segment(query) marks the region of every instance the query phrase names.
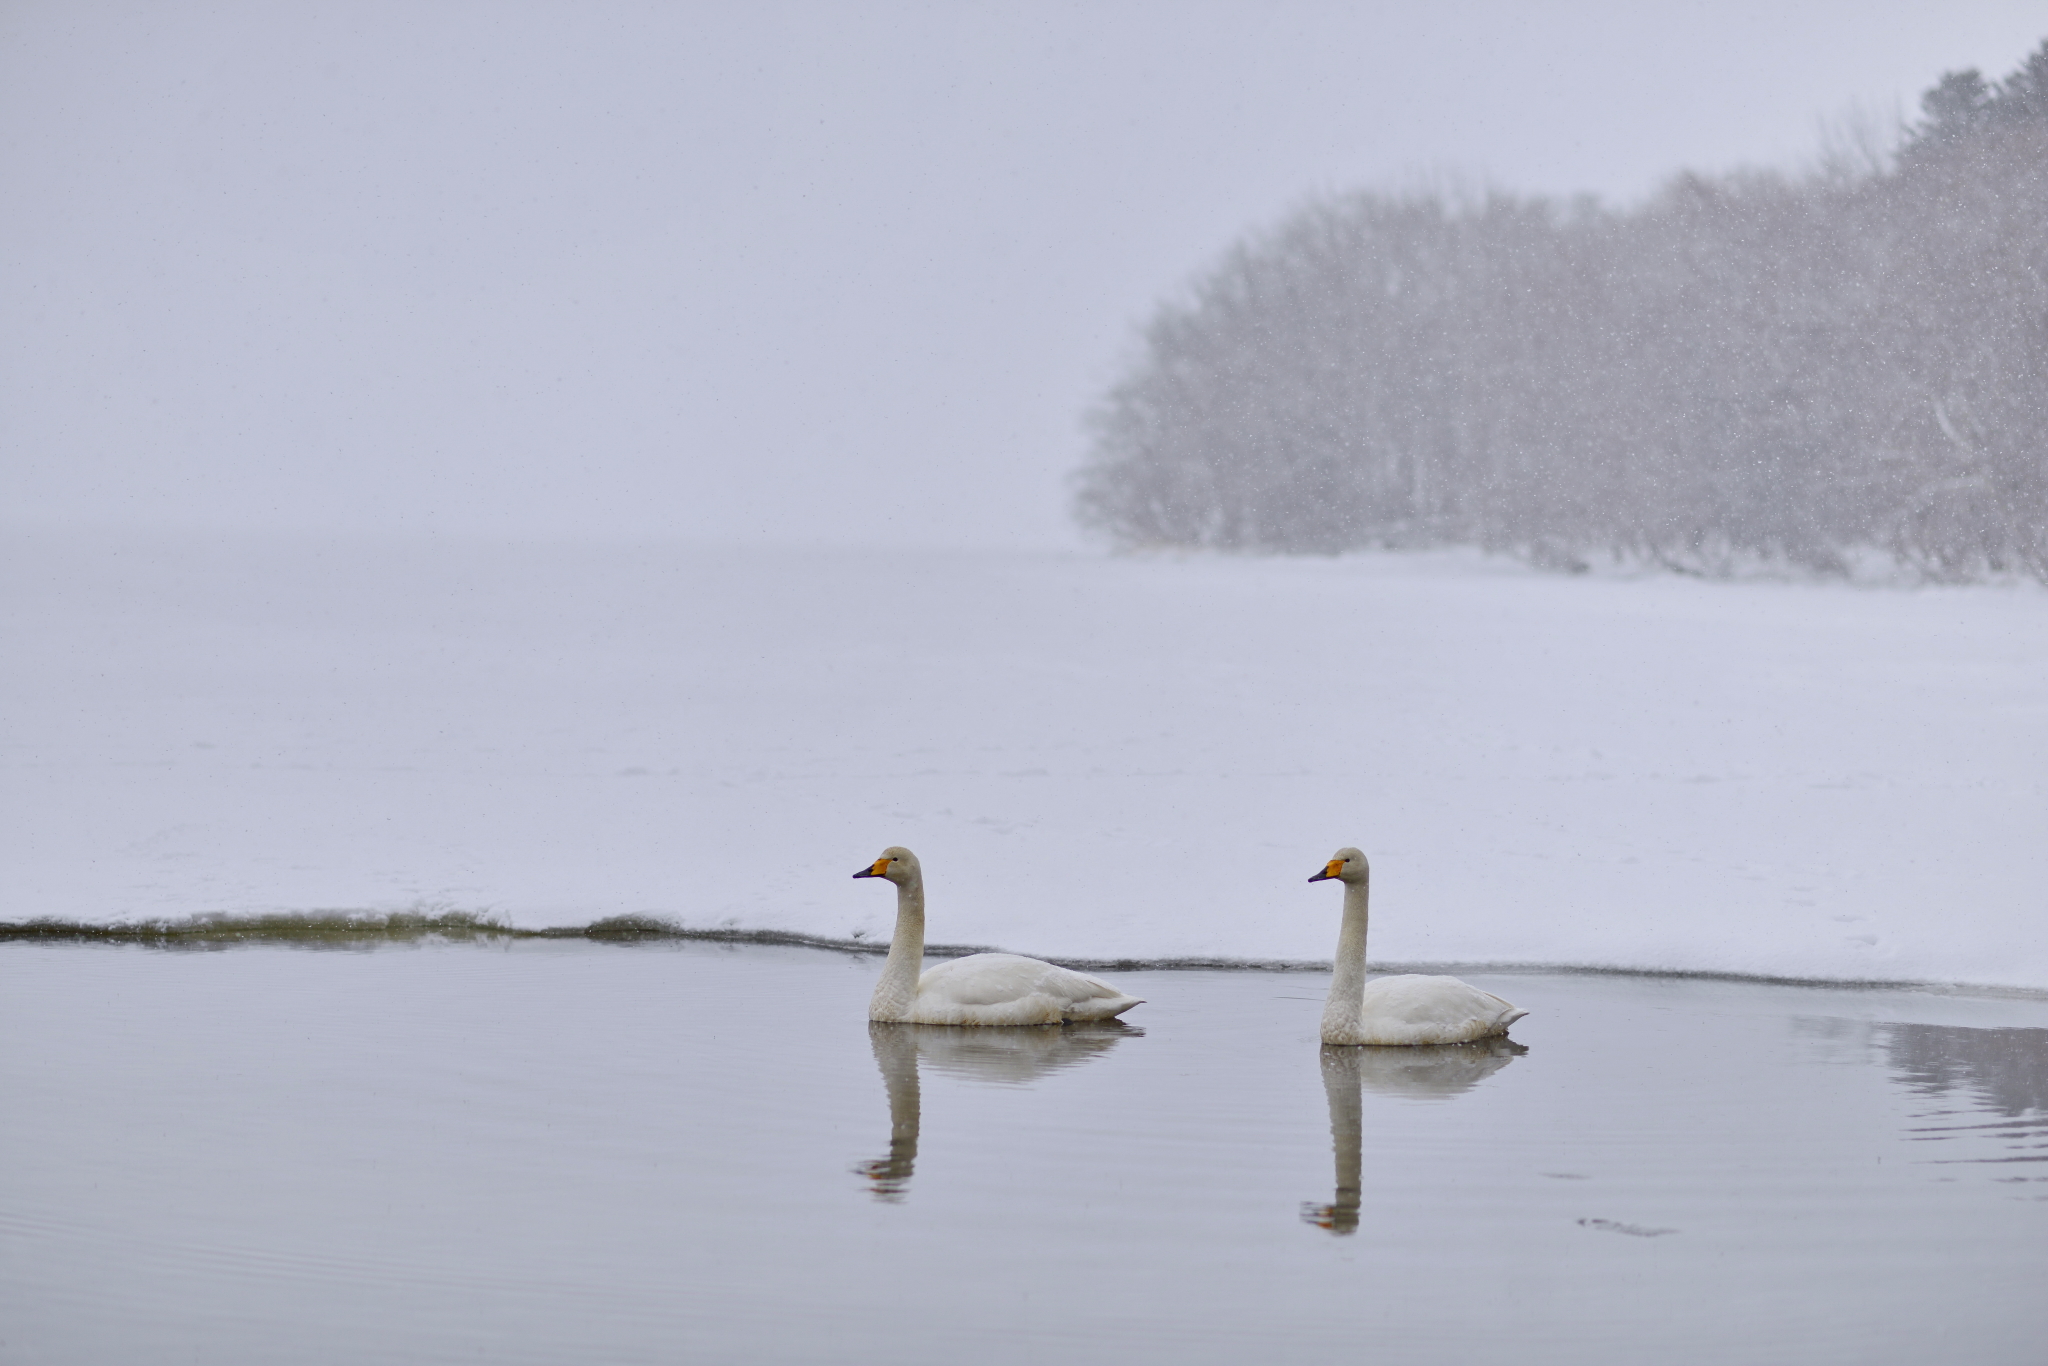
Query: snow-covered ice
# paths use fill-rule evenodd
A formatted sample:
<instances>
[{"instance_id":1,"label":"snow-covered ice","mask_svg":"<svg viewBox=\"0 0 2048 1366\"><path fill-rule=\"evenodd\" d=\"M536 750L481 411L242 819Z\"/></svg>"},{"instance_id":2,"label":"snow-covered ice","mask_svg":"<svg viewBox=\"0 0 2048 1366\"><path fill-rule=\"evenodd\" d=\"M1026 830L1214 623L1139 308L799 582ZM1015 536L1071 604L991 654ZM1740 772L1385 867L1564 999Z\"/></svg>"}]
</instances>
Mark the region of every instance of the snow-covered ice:
<instances>
[{"instance_id":1,"label":"snow-covered ice","mask_svg":"<svg viewBox=\"0 0 2048 1366\"><path fill-rule=\"evenodd\" d=\"M891 898L848 875L891 842L916 848L931 880L933 938L1062 956L1328 958L1338 898L1305 880L1335 846L1357 842L1375 859L1374 961L1576 964L1852 979L1920 979L2048 987L2048 593L2034 586L1945 589L1550 575L1471 555L1263 559L185 538L11 535L4 588L7 919L176 917L199 912L448 906L491 909L525 926L643 913L684 923L886 935Z\"/></svg>"}]
</instances>

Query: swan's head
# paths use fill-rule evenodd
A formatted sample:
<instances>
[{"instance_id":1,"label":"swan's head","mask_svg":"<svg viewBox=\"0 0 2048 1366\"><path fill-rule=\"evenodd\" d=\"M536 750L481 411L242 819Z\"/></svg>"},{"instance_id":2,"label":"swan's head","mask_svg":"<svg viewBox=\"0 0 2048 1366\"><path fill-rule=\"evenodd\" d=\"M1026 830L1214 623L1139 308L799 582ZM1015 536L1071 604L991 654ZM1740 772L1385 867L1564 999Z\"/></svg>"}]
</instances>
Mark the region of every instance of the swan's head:
<instances>
[{"instance_id":1,"label":"swan's head","mask_svg":"<svg viewBox=\"0 0 2048 1366\"><path fill-rule=\"evenodd\" d=\"M880 877L901 885L917 877L919 872L919 865L915 855L905 847L891 846L883 851L872 864L851 875L855 878Z\"/></svg>"},{"instance_id":2,"label":"swan's head","mask_svg":"<svg viewBox=\"0 0 2048 1366\"><path fill-rule=\"evenodd\" d=\"M1330 857L1322 871L1311 877L1308 881L1338 880L1348 883L1365 883L1369 876L1369 868L1365 855L1356 847L1345 847L1339 849Z\"/></svg>"}]
</instances>

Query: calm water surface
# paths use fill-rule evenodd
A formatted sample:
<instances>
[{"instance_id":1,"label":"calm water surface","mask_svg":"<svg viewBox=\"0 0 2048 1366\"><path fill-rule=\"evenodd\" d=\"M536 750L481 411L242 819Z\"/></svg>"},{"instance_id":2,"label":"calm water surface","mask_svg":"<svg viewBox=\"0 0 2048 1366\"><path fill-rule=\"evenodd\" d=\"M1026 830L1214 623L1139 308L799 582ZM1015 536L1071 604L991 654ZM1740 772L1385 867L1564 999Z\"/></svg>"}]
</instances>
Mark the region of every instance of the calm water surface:
<instances>
[{"instance_id":1,"label":"calm water surface","mask_svg":"<svg viewBox=\"0 0 2048 1366\"><path fill-rule=\"evenodd\" d=\"M0 946L0 1362L501 1362L1350 1362L1386 1354L1484 1349L1531 1362L2039 1363L2048 1311L2048 1001L1565 974L1472 977L1532 1010L1512 1047L1323 1051L1314 1034L1325 977L1224 972L1115 974L1149 1002L1125 1026L1013 1032L869 1026L861 1019L877 961L799 949L571 942L340 950Z\"/></svg>"}]
</instances>

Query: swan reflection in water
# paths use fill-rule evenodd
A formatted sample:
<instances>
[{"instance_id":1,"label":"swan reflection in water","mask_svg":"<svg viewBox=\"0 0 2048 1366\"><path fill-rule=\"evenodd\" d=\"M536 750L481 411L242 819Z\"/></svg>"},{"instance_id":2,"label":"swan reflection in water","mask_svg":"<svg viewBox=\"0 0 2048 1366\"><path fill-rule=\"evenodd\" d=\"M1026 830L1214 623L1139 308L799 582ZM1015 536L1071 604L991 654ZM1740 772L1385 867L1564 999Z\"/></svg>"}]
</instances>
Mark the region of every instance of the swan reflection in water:
<instances>
[{"instance_id":1,"label":"swan reflection in water","mask_svg":"<svg viewBox=\"0 0 2048 1366\"><path fill-rule=\"evenodd\" d=\"M860 1163L853 1170L868 1180L873 1194L880 1200L899 1203L907 1193L918 1151L920 1120L920 1064L936 1072L999 1085L1027 1085L1052 1073L1099 1057L1125 1038L1141 1036L1144 1031L1114 1020L1070 1025L962 1028L955 1026L870 1022L871 1047L885 1083L890 1115L890 1143L887 1157Z\"/></svg>"},{"instance_id":2,"label":"swan reflection in water","mask_svg":"<svg viewBox=\"0 0 2048 1366\"><path fill-rule=\"evenodd\" d=\"M1365 1091L1414 1099L1445 1099L1470 1090L1528 1050L1503 1036L1469 1043L1415 1046L1322 1046L1321 1069L1329 1108L1335 1167L1335 1195L1332 1204L1304 1204L1302 1220L1341 1236L1357 1231L1361 1205L1362 1153L1362 1096Z\"/></svg>"}]
</instances>

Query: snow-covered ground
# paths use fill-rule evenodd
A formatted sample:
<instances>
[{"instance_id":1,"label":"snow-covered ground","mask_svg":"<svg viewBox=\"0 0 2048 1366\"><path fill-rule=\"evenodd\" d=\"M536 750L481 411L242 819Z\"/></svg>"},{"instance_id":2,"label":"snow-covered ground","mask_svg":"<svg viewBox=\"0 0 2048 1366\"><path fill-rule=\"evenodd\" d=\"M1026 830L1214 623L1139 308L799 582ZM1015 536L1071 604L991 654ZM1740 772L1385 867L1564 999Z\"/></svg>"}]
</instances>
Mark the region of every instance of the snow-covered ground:
<instances>
[{"instance_id":1,"label":"snow-covered ground","mask_svg":"<svg viewBox=\"0 0 2048 1366\"><path fill-rule=\"evenodd\" d=\"M1914 589L1547 575L1463 554L1284 560L383 542L9 536L4 594L4 919L176 917L197 912L453 905L540 926L639 912L690 924L887 934L889 889L848 876L889 842L915 847L931 881L933 938L1058 955L1327 958L1338 894L1304 881L1336 845L1359 843L1375 860L1374 960L1590 964L1822 977L1948 980L2048 988L2048 594L2036 587Z\"/></svg>"}]
</instances>

